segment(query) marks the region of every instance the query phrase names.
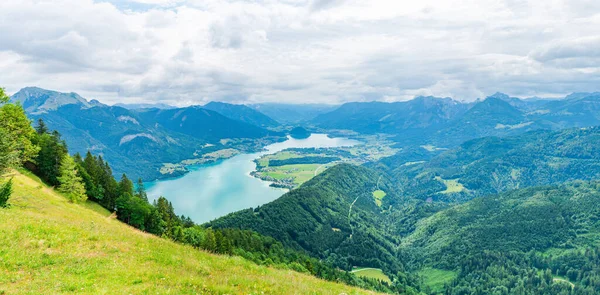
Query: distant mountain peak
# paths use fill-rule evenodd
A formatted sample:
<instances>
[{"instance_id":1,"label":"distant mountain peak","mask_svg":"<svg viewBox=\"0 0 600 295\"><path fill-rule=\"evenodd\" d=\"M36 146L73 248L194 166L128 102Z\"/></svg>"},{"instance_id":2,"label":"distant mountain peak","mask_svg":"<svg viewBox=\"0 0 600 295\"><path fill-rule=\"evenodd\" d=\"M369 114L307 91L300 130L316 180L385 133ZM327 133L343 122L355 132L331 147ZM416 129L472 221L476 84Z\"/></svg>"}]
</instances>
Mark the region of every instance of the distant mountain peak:
<instances>
[{"instance_id":1,"label":"distant mountain peak","mask_svg":"<svg viewBox=\"0 0 600 295\"><path fill-rule=\"evenodd\" d=\"M504 93L500 92L497 92L492 95L488 97L489 99L489 97L496 98L504 100L506 100L512 98L508 95Z\"/></svg>"},{"instance_id":2,"label":"distant mountain peak","mask_svg":"<svg viewBox=\"0 0 600 295\"><path fill-rule=\"evenodd\" d=\"M37 87L25 87L11 97L11 101L21 103L26 112L31 113L43 113L54 110L66 105L78 105L84 108L88 108L96 105L96 103L91 103L76 93L63 93L44 89Z\"/></svg>"}]
</instances>

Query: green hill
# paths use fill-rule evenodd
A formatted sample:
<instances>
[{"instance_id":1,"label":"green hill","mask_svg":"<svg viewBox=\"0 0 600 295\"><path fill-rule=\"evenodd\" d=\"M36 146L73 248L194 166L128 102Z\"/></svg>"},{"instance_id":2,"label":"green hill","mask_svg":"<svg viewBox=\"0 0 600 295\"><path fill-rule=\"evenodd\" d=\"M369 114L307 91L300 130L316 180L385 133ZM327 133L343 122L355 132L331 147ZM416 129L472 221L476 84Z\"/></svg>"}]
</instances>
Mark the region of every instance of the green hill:
<instances>
[{"instance_id":1,"label":"green hill","mask_svg":"<svg viewBox=\"0 0 600 295\"><path fill-rule=\"evenodd\" d=\"M373 294L371 292L325 281L289 270L277 269L260 266L241 258L214 255L147 234L121 223L100 206L90 202L80 205L70 203L62 196L40 182L37 178L13 172L14 192L9 202L10 208L0 210L0 294L55 294L68 293L91 294L342 294Z\"/></svg>"}]
</instances>

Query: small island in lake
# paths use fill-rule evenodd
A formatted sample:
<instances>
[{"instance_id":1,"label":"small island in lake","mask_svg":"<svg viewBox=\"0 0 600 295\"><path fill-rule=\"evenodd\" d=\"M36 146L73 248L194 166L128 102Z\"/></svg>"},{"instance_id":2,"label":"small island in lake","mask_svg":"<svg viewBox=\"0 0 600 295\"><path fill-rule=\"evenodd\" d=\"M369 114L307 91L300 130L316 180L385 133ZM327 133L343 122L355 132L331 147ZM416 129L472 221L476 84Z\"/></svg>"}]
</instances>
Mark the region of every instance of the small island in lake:
<instances>
[{"instance_id":1,"label":"small island in lake","mask_svg":"<svg viewBox=\"0 0 600 295\"><path fill-rule=\"evenodd\" d=\"M302 127L294 127L290 132L290 136L295 139L305 139L311 136L311 132Z\"/></svg>"}]
</instances>

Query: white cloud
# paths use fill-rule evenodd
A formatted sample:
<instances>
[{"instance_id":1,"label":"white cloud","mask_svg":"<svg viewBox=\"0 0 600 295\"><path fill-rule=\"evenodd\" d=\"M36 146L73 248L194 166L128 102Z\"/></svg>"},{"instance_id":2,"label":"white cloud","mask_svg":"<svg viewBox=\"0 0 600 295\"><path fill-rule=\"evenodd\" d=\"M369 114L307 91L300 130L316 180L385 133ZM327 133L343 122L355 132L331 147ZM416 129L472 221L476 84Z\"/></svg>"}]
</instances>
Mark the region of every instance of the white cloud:
<instances>
[{"instance_id":1,"label":"white cloud","mask_svg":"<svg viewBox=\"0 0 600 295\"><path fill-rule=\"evenodd\" d=\"M522 1L512 0L407 1L365 0L194 0L190 1L174 0L2 0L0 6L4 18L0 22L0 67L0 83L11 92L32 85L64 91L72 91L110 103L121 101L161 101L173 104L200 104L210 100L241 102L341 102L351 100L405 100L417 95L451 96L463 100L470 100L498 91L519 95L560 95L575 91L597 91L600 74L600 45L597 28L600 24L600 6L597 1L581 0Z\"/></svg>"}]
</instances>

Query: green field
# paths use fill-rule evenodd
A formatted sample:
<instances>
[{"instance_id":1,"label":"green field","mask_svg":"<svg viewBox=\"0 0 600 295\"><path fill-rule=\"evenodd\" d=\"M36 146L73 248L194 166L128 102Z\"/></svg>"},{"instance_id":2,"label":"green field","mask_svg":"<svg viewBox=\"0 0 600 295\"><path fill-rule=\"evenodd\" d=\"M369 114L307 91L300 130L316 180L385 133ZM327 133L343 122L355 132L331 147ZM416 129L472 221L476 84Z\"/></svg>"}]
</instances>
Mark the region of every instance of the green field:
<instances>
[{"instance_id":1,"label":"green field","mask_svg":"<svg viewBox=\"0 0 600 295\"><path fill-rule=\"evenodd\" d=\"M352 273L360 277L363 277L376 279L390 283L392 283L391 282L390 278L386 275L385 275L381 269L371 268L358 268L354 270L353 269Z\"/></svg>"},{"instance_id":2,"label":"green field","mask_svg":"<svg viewBox=\"0 0 600 295\"><path fill-rule=\"evenodd\" d=\"M373 192L373 196L376 204L377 204L377 206L381 207L383 198L387 195L386 194L384 191L380 190L377 190Z\"/></svg>"},{"instance_id":3,"label":"green field","mask_svg":"<svg viewBox=\"0 0 600 295\"><path fill-rule=\"evenodd\" d=\"M197 294L374 294L371 292L321 280L314 277L288 270L263 267L241 258L215 255L169 241L137 230L118 221L109 212L90 202L80 205L70 203L61 195L35 178L14 172L14 193L9 202L10 208L0 210L0 294Z\"/></svg>"},{"instance_id":4,"label":"green field","mask_svg":"<svg viewBox=\"0 0 600 295\"><path fill-rule=\"evenodd\" d=\"M434 178L440 182L442 182L445 186L446 184L446 190L439 192L443 194L456 193L466 191L466 188L460 183L458 179L456 179L446 180L438 176Z\"/></svg>"},{"instance_id":5,"label":"green field","mask_svg":"<svg viewBox=\"0 0 600 295\"><path fill-rule=\"evenodd\" d=\"M321 168L317 172L317 168L323 165L319 164L296 164L294 165L287 165L275 167L270 167L264 170L263 174L274 178L280 180L292 178L295 184L299 185L309 180L315 176L315 170L317 174L322 172L326 169ZM324 166L329 167L329 164Z\"/></svg>"},{"instance_id":6,"label":"green field","mask_svg":"<svg viewBox=\"0 0 600 295\"><path fill-rule=\"evenodd\" d=\"M442 292L444 288L444 284L449 283L456 278L457 274L455 272L451 271L432 268L425 268L418 273L423 279L424 284L430 288L434 292Z\"/></svg>"},{"instance_id":7,"label":"green field","mask_svg":"<svg viewBox=\"0 0 600 295\"><path fill-rule=\"evenodd\" d=\"M258 160L258 164L263 167L268 167L270 159L271 160L284 160L294 158L298 158L306 156L310 156L313 154L302 155L295 152L289 151L282 151L271 155L267 155L263 156L259 159Z\"/></svg>"}]
</instances>

